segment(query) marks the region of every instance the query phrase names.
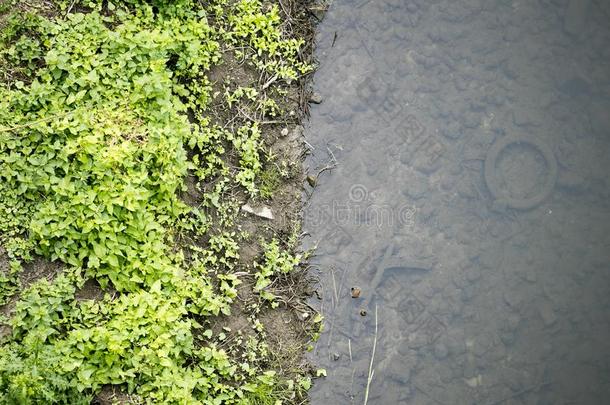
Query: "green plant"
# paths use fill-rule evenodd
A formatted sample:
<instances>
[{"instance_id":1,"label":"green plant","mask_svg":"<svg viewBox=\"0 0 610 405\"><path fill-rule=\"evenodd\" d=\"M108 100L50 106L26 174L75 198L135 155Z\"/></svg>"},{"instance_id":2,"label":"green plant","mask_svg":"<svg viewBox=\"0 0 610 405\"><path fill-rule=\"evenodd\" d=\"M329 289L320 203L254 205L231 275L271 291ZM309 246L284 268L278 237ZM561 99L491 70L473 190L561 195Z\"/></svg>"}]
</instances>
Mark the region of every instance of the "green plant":
<instances>
[{"instance_id":1,"label":"green plant","mask_svg":"<svg viewBox=\"0 0 610 405\"><path fill-rule=\"evenodd\" d=\"M255 291L259 292L262 298L272 302L275 298L274 294L268 291L267 287L272 283L274 278L280 275L289 273L295 269L301 262L301 255L292 255L288 250L281 250L278 239L273 239L269 242L264 244L264 254L262 264L254 263L257 270L255 274L256 278Z\"/></svg>"},{"instance_id":2,"label":"green plant","mask_svg":"<svg viewBox=\"0 0 610 405\"><path fill-rule=\"evenodd\" d=\"M267 199L271 198L280 187L283 181L289 177L288 170L284 169L280 169L270 158L269 161L265 168L262 171L260 175L260 196Z\"/></svg>"},{"instance_id":3,"label":"green plant","mask_svg":"<svg viewBox=\"0 0 610 405\"><path fill-rule=\"evenodd\" d=\"M150 403L256 403L282 397L287 389L261 359L254 368L243 367L206 334L198 334L219 317L229 315L241 281L235 273L240 254L234 231L229 231L239 210L234 190L253 197L260 188L262 133L256 121L221 126L208 111L213 96L207 72L222 60L221 43L253 47L255 52L246 56L260 72L293 79L310 68L298 60L299 40L283 38L276 8L264 13L258 0L231 4L222 0L204 4L190 0L131 0L113 2L97 1L57 1L56 8L65 11L55 16L12 14L0 38L3 76L18 79L0 83L0 240L11 266L0 272L0 306L20 290L21 265L35 254L63 263L65 267L53 281L39 280L21 291L9 324L12 332L0 345L0 403L89 403L104 384L119 385ZM279 251L272 242L260 271L263 280L288 270L295 258ZM190 207L178 198L189 170L204 190L201 207ZM267 111L276 111L273 101L257 98L256 90L229 95L231 102L252 101ZM106 293L100 300L80 299L78 293L88 279L97 282ZM175 239L189 233L200 242L182 247ZM266 356L258 345L257 355Z\"/></svg>"},{"instance_id":4,"label":"green plant","mask_svg":"<svg viewBox=\"0 0 610 405\"><path fill-rule=\"evenodd\" d=\"M297 60L299 49L303 44L303 40L294 38L284 39L280 27L279 8L274 4L267 13L261 11L259 0L240 0L229 16L228 20L231 27L229 37L234 43L245 39L254 51L251 55L254 63L259 69L264 70L276 75L280 78L293 80L297 78L299 74L304 74L311 71L312 67Z\"/></svg>"}]
</instances>

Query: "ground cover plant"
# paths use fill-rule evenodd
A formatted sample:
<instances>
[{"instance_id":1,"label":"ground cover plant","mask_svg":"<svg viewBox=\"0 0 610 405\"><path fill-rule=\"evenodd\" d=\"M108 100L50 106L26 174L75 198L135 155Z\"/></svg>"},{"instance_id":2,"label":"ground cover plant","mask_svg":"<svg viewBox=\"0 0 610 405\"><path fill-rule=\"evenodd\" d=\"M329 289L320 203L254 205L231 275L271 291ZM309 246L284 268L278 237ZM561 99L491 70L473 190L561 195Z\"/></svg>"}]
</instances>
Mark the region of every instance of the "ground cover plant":
<instances>
[{"instance_id":1,"label":"ground cover plant","mask_svg":"<svg viewBox=\"0 0 610 405\"><path fill-rule=\"evenodd\" d=\"M308 59L306 14L302 5L251 0L173 0L77 1L44 2L11 1L0 5L0 310L0 404L73 404L97 402L203 404L303 402L310 383L310 371L300 356L308 338L315 338L320 319L302 302L308 285L297 248L300 151L295 135L302 110L302 81L313 69ZM286 205L275 223L246 214L239 208L245 203Z\"/></svg>"}]
</instances>

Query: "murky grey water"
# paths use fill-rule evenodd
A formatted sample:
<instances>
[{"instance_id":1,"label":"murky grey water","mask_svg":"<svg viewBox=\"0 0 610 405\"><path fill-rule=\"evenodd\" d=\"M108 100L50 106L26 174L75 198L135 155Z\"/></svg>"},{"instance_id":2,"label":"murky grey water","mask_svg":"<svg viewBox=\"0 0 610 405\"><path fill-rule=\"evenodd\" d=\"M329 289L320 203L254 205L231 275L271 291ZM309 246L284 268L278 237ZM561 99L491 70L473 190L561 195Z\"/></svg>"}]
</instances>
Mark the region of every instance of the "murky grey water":
<instances>
[{"instance_id":1,"label":"murky grey water","mask_svg":"<svg viewBox=\"0 0 610 405\"><path fill-rule=\"evenodd\" d=\"M321 270L322 299L318 302L326 318L326 329L311 356L328 371L328 378L317 380L312 393L313 404L363 404L368 387L368 404L601 404L610 402L610 0L335 0L319 30L318 57L321 63L314 85L325 101L313 109L307 136L314 149L309 164L313 173L336 161L336 168L324 171L307 208L305 228L319 245L315 262ZM360 298L352 298L352 286L361 288Z\"/></svg>"}]
</instances>

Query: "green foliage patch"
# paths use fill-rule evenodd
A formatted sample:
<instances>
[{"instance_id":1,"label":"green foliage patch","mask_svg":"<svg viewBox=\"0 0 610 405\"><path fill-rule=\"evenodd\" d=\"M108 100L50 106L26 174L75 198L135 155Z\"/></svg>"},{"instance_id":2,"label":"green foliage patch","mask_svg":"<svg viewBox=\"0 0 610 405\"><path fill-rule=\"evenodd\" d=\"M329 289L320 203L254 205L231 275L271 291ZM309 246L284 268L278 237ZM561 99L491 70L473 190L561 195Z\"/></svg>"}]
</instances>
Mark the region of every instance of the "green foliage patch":
<instances>
[{"instance_id":1,"label":"green foliage patch","mask_svg":"<svg viewBox=\"0 0 610 405\"><path fill-rule=\"evenodd\" d=\"M236 189L252 197L258 194L263 161L261 131L256 121L223 128L208 116L212 93L206 73L223 59L222 44L231 44L261 72L292 81L312 69L297 57L303 40L283 37L277 6L265 11L258 0L200 2L192 0L130 0L121 2L55 2L56 17L32 13L10 15L0 34L1 77L10 77L0 84L0 242L10 260L10 268L0 272L0 306L20 291L21 264L36 254L65 264L65 271L52 281L40 280L22 291L8 324L12 331L0 345L0 403L20 404L89 403L104 385L118 385L146 403L207 404L236 403L268 403L302 394L304 385L288 383L270 369L240 365L218 346L216 337L201 333L215 317L230 314L240 281L234 271L240 253L234 234L223 230L236 216L235 202L226 196ZM262 291L274 275L291 271L300 262L273 240L257 273L257 291ZM188 206L179 197L189 173L208 186L199 207ZM81 299L77 294L87 280L94 280L107 292L102 300ZM176 236L188 231L207 241L204 246L177 247ZM250 356L265 356L255 344L248 350ZM229 94L235 100L243 95Z\"/></svg>"}]
</instances>

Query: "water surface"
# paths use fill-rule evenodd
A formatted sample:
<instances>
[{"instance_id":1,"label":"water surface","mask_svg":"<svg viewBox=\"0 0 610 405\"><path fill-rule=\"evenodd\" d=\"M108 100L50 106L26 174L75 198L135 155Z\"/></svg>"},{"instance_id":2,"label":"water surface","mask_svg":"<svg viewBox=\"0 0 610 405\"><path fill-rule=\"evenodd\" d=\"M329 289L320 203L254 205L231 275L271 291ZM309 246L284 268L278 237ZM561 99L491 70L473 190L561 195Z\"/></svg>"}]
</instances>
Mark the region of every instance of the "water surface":
<instances>
[{"instance_id":1,"label":"water surface","mask_svg":"<svg viewBox=\"0 0 610 405\"><path fill-rule=\"evenodd\" d=\"M601 0L541 0L537 1L479 0L335 0L319 29L318 60L315 87L325 101L313 107L307 137L314 150L307 164L313 174L329 165L335 168L323 171L307 207L305 227L318 247L315 263L320 270L321 300L316 302L326 317L326 328L311 357L328 371L328 378L317 380L312 391L313 404L363 404L368 387L368 404L602 404L610 397L610 4ZM360 298L352 298L352 286L361 288Z\"/></svg>"}]
</instances>

